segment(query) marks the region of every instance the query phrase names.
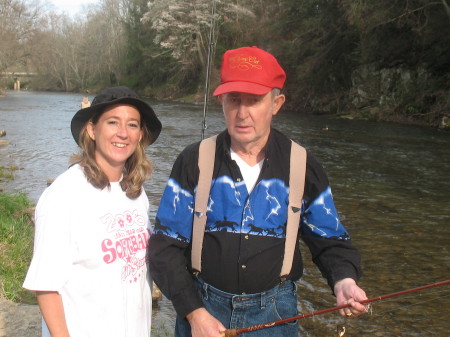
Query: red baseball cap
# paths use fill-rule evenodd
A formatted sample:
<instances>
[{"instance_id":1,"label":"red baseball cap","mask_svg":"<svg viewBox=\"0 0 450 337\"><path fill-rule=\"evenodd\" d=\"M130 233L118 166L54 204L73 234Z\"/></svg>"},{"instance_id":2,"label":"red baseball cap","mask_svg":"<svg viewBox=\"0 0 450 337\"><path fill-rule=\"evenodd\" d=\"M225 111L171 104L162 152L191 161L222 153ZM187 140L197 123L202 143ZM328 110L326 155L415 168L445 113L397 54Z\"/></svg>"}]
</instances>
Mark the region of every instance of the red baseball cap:
<instances>
[{"instance_id":1,"label":"red baseball cap","mask_svg":"<svg viewBox=\"0 0 450 337\"><path fill-rule=\"evenodd\" d=\"M259 95L264 95L274 88L282 88L286 79L286 75L274 56L267 52L257 47L243 47L241 48L226 51L223 57L221 72L221 84L215 90L213 94L215 96L231 92L241 92Z\"/></svg>"}]
</instances>

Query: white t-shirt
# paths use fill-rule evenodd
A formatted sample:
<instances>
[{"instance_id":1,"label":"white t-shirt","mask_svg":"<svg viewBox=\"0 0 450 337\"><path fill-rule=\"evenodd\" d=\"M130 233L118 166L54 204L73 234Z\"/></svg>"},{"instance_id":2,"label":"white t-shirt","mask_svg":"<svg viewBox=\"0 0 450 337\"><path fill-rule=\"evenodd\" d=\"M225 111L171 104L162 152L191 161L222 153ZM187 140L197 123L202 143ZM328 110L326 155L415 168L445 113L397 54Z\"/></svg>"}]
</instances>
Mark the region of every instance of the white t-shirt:
<instances>
[{"instance_id":1,"label":"white t-shirt","mask_svg":"<svg viewBox=\"0 0 450 337\"><path fill-rule=\"evenodd\" d=\"M255 165L251 166L245 162L242 158L240 158L238 154L231 149L230 150L230 154L232 159L236 161L237 164L240 169L242 175L248 191L248 193L251 193L255 185L261 171L264 160L262 160Z\"/></svg>"},{"instance_id":2,"label":"white t-shirt","mask_svg":"<svg viewBox=\"0 0 450 337\"><path fill-rule=\"evenodd\" d=\"M150 337L152 300L150 287L151 281L147 270L146 255L150 230L150 224L148 215L149 203L144 190L136 200L129 199L122 190L118 182L112 183L110 189L99 190L88 183L80 166L74 165L61 175L44 191L37 204L35 217L36 223L33 258L23 286L28 290L56 291L61 295L64 307L66 320L71 337ZM43 337L50 334L43 323Z\"/></svg>"}]
</instances>

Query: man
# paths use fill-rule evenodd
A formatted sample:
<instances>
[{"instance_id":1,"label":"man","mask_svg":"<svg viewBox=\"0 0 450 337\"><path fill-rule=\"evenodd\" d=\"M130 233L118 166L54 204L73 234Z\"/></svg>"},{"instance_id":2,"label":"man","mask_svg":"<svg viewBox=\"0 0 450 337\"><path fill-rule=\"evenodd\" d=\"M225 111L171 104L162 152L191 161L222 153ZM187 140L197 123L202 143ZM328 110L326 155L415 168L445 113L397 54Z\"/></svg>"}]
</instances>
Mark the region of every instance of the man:
<instances>
[{"instance_id":1,"label":"man","mask_svg":"<svg viewBox=\"0 0 450 337\"><path fill-rule=\"evenodd\" d=\"M272 117L277 114L285 101L285 96L280 93L286 77L285 72L272 55L256 47L244 47L228 51L224 54L221 72L221 83L214 92L223 106L227 129L217 136L213 177L210 192L201 259L201 272L192 269L191 258L194 206L199 174L198 160L200 143L189 145L177 158L159 206L155 223L155 232L150 241L150 270L157 285L172 302L177 313L175 336L217 337L227 328L240 328L298 315L295 282L301 277L303 268L297 238L292 267L288 275L280 275L284 256L289 189L289 176L291 140L271 127ZM306 176L298 235L309 246L314 260L336 295L338 305L351 302L351 307L341 310L342 316L356 316L365 311L366 307L358 302L366 298L365 292L355 284L362 273L359 264L359 254L351 244L349 236L340 222L333 201L327 177L322 167L309 151L306 162ZM295 336L299 333L295 322L253 332L252 336Z\"/></svg>"}]
</instances>

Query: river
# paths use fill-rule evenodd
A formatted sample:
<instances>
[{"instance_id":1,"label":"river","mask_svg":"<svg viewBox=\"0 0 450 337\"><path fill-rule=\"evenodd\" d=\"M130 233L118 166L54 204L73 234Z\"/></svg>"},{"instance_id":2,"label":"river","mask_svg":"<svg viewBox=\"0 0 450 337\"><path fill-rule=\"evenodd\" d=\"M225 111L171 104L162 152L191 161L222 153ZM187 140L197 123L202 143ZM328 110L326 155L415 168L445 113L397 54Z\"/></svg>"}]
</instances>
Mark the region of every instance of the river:
<instances>
[{"instance_id":1,"label":"river","mask_svg":"<svg viewBox=\"0 0 450 337\"><path fill-rule=\"evenodd\" d=\"M321 161L328 173L337 207L343 222L361 252L365 275L360 284L371 298L450 279L450 133L428 128L341 119L328 116L298 116L283 110L274 120L274 126L313 152ZM0 97L0 130L6 130L10 145L0 146L0 166L16 166L14 181L0 180L0 190L26 193L34 204L47 185L47 180L54 178L68 167L68 157L77 151L69 129L70 120L79 107L82 94L7 91L5 97ZM299 320L300 336L336 336L336 326L346 326L346 336L448 336L450 329L450 285L445 285L373 303L371 313L353 320L343 319L335 312ZM195 105L149 101L162 121L163 129L159 140L147 150L154 163L155 171L151 180L144 185L151 204L150 215L153 222L161 194L177 154L187 145L200 139L203 108ZM303 251L305 262L305 275L299 282L299 312L306 313L333 307L335 303L329 289L317 269L310 261L310 252ZM152 336L171 336L174 322L174 311L169 301L165 297L154 306L153 315L154 330ZM206 137L222 130L225 124L219 107L210 107L207 116Z\"/></svg>"}]
</instances>

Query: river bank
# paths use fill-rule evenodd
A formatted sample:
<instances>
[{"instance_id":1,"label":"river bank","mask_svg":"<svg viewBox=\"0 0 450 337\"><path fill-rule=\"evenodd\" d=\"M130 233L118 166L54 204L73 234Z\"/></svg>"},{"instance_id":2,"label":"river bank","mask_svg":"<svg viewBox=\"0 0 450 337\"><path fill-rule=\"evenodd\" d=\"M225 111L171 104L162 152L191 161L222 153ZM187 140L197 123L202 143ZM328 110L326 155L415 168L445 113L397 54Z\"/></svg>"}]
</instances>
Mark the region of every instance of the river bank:
<instances>
[{"instance_id":1,"label":"river bank","mask_svg":"<svg viewBox=\"0 0 450 337\"><path fill-rule=\"evenodd\" d=\"M32 305L20 303L15 303L4 298L0 297L0 337L36 337L41 336L41 317L39 309L37 305Z\"/></svg>"},{"instance_id":2,"label":"river bank","mask_svg":"<svg viewBox=\"0 0 450 337\"><path fill-rule=\"evenodd\" d=\"M450 215L448 206L450 202L448 171L450 164L450 134L431 128L312 115L304 116L284 111L276 116L273 126L309 149L327 170L338 210L353 240L361 251L364 273L361 283L370 298L448 279L450 264L448 243ZM14 180L0 181L0 189L13 193L25 193L34 205L46 187L48 179L56 177L68 167L67 160L77 149L70 131L70 122L83 97L79 93L7 92L0 102L0 129L5 129L11 145L0 147L0 166L18 168L13 172ZM450 329L447 311L441 308L450 308L450 299L448 286L422 293L379 302L373 305L373 314L346 322L347 336L372 337L399 336L447 336ZM155 219L159 201L165 187L175 159L186 145L199 140L203 113L199 105L150 102L164 126L160 138L147 150L155 165L154 175L145 185L150 204L150 219ZM310 254L305 248L302 252L304 258L305 274L298 283L299 311L305 314L334 306L335 300L329 288L312 262ZM331 313L302 321L299 325L299 335L313 337L334 336L337 324L343 323L339 315ZM153 306L152 320L153 326L152 337L173 336L175 312L169 300L164 297ZM215 134L224 129L223 112L214 107L208 111L206 137ZM22 307L15 307L15 315L22 315ZM8 316L13 327L19 318ZM17 258L6 259L17 268Z\"/></svg>"},{"instance_id":3,"label":"river bank","mask_svg":"<svg viewBox=\"0 0 450 337\"><path fill-rule=\"evenodd\" d=\"M0 337L37 337L41 336L41 320L42 322L40 311L38 305L33 305L21 303L16 303L7 299L0 297ZM153 299L154 301L161 298L161 294L158 290L154 288L154 294ZM157 293L155 295L155 289Z\"/></svg>"},{"instance_id":4,"label":"river bank","mask_svg":"<svg viewBox=\"0 0 450 337\"><path fill-rule=\"evenodd\" d=\"M0 262L1 277L0 278L0 337L36 337L41 336L41 316L39 308L36 304L26 304L21 302L32 303L36 303L34 293L27 291L22 288L22 284L31 256L31 252L33 232L33 226L32 226L34 207L30 207L29 199L22 195L11 195L7 193L0 193L0 218L2 221L0 224L0 251L2 258ZM162 296L161 292L153 284L153 300L159 300Z\"/></svg>"},{"instance_id":5,"label":"river bank","mask_svg":"<svg viewBox=\"0 0 450 337\"><path fill-rule=\"evenodd\" d=\"M376 105L367 105L361 108L349 110L328 111L303 113L303 115L326 115L340 119L361 120L382 123L392 123L402 125L419 126L429 128L437 128L441 130L450 130L450 117L447 115L442 116L436 123L436 119L418 118L415 116L411 117L405 112L401 113L386 109L381 108ZM145 88L134 88L143 98L169 104L190 104L198 106L203 106L204 102L204 98L203 93L199 92L193 94L177 97L172 97L168 99L164 96L160 96L147 92ZM93 97L103 89L100 87L95 87L78 91L72 91L68 93L94 98ZM209 100L209 108L220 108L220 104L214 100ZM65 94L66 92L54 88L50 90L44 90L47 92L60 93ZM286 106L284 110L291 110L296 106ZM0 88L0 98L5 96L5 90L3 93ZM9 144L5 142L3 145Z\"/></svg>"},{"instance_id":6,"label":"river bank","mask_svg":"<svg viewBox=\"0 0 450 337\"><path fill-rule=\"evenodd\" d=\"M19 194L0 193L0 253L1 257L0 264L0 337L35 337L41 335L41 318L38 306L19 302L35 303L34 295L22 288L22 282L32 254L32 239L33 235L32 216L27 211L31 204L26 196ZM0 182L14 178L13 170L0 166Z\"/></svg>"}]
</instances>

